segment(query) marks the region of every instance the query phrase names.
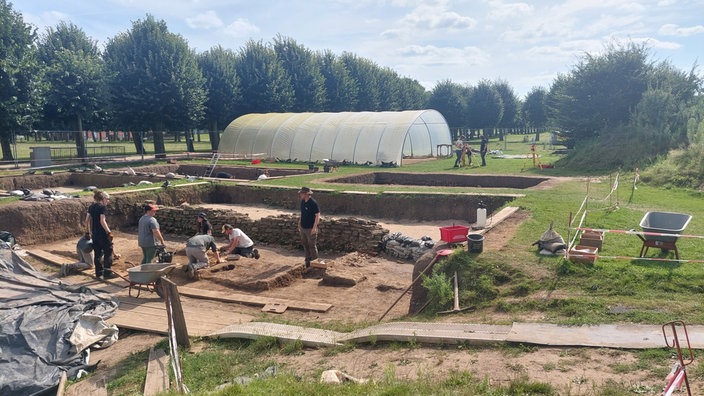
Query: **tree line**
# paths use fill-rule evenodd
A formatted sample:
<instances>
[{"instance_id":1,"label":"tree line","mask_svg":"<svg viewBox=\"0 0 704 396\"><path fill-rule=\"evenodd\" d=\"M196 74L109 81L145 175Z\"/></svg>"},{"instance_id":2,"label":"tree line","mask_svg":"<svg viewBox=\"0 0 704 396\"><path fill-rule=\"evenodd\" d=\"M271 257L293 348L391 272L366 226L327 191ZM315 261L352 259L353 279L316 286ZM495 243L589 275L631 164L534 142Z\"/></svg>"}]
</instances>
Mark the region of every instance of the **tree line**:
<instances>
[{"instance_id":1,"label":"tree line","mask_svg":"<svg viewBox=\"0 0 704 396\"><path fill-rule=\"evenodd\" d=\"M615 149L609 166L625 166L643 156L653 157L675 147L688 145L691 137L701 135L690 131L701 119L701 81L694 69L684 73L667 62L653 62L645 44L608 45L601 55L588 54L569 72L558 76L549 88L535 87L520 101L507 81L482 80L473 86L444 79L428 92L419 82L352 53L335 54L330 51L312 51L291 38L278 35L269 43L250 40L236 52L218 45L202 53L196 53L181 35L170 32L166 23L150 15L132 23L131 29L107 40L103 50L79 27L65 21L39 35L6 0L0 0L0 17L3 39L0 45L0 138L3 160L12 160L11 141L16 133L34 129L79 131L88 130L132 130L137 152L145 152L142 136L147 132L153 137L155 154L164 153L164 132L208 129L213 150L218 148L220 131L235 118L247 113L292 112L396 111L432 108L441 112L456 136L468 130L481 130L490 135L495 128L559 129L567 147L619 147L628 141L652 140L652 147L627 157ZM74 133L79 156L86 154L83 133ZM186 136L187 150L192 150L193 136Z\"/></svg>"}]
</instances>

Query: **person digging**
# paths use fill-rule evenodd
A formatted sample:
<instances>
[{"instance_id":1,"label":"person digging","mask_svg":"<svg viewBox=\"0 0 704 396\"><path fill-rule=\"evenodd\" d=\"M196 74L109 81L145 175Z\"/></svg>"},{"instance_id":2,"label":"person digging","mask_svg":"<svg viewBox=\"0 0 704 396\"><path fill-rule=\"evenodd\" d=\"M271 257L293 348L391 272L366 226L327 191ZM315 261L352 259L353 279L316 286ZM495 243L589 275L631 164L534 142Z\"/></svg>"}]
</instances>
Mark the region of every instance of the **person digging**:
<instances>
[{"instance_id":1,"label":"person digging","mask_svg":"<svg viewBox=\"0 0 704 396\"><path fill-rule=\"evenodd\" d=\"M192 279L196 279L198 270L209 267L209 260L206 251L211 250L215 255L217 265L225 261L220 259L220 256L213 236L205 234L206 235L196 235L187 240L186 245L186 254L188 258L188 263L185 268L188 278Z\"/></svg>"}]
</instances>

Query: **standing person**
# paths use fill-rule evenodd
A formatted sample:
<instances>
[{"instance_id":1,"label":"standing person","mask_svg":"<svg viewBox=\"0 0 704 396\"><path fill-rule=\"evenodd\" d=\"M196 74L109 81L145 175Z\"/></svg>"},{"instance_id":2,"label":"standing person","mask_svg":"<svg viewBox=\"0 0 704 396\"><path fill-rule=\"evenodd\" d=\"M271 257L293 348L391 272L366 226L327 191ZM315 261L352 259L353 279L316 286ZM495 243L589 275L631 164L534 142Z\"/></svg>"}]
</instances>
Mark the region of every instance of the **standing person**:
<instances>
[{"instance_id":1,"label":"standing person","mask_svg":"<svg viewBox=\"0 0 704 396\"><path fill-rule=\"evenodd\" d=\"M258 249L254 248L254 243L251 238L246 235L243 231L238 228L234 228L231 224L226 224L222 226L222 233L226 235L230 241L229 245L225 250L225 255L234 254L247 257L252 257L258 260L260 256Z\"/></svg>"},{"instance_id":2,"label":"standing person","mask_svg":"<svg viewBox=\"0 0 704 396\"><path fill-rule=\"evenodd\" d=\"M157 241L163 246L165 246L165 242L160 230L159 224L155 217L154 217L158 209L157 205L149 203L144 206L145 213L140 219L138 223L138 244L142 250L143 256L141 264L147 264L152 262L156 254L157 246Z\"/></svg>"},{"instance_id":3,"label":"standing person","mask_svg":"<svg viewBox=\"0 0 704 396\"><path fill-rule=\"evenodd\" d=\"M482 135L481 139L480 148L481 162L481 166L486 166L485 157L488 152L488 140L485 135Z\"/></svg>"},{"instance_id":4,"label":"standing person","mask_svg":"<svg viewBox=\"0 0 704 396\"><path fill-rule=\"evenodd\" d=\"M198 230L197 235L199 234L206 235L212 235L212 226L208 219L207 220L207 215L202 212L197 215Z\"/></svg>"},{"instance_id":5,"label":"standing person","mask_svg":"<svg viewBox=\"0 0 704 396\"><path fill-rule=\"evenodd\" d=\"M195 279L197 270L208 267L209 263L209 260L207 256L207 250L211 250L215 255L216 263L222 263L216 246L214 237L212 235L202 234L194 236L187 240L186 245L186 254L188 258L188 264L186 268L186 271L189 278Z\"/></svg>"},{"instance_id":6,"label":"standing person","mask_svg":"<svg viewBox=\"0 0 704 396\"><path fill-rule=\"evenodd\" d=\"M85 221L85 226L87 233L91 234L94 253L95 274L97 278L110 279L117 277L111 269L113 258L113 236L106 220L107 206L109 199L109 194L99 190L94 190L94 203L89 206Z\"/></svg>"},{"instance_id":7,"label":"standing person","mask_svg":"<svg viewBox=\"0 0 704 396\"><path fill-rule=\"evenodd\" d=\"M298 229L301 239L301 243L304 249L306 269L309 268L311 261L318 258L317 240L318 232L318 226L320 218L320 212L318 204L312 197L313 191L307 187L302 187L298 192L301 200L300 207L301 211L301 215L298 222Z\"/></svg>"},{"instance_id":8,"label":"standing person","mask_svg":"<svg viewBox=\"0 0 704 396\"><path fill-rule=\"evenodd\" d=\"M469 166L471 167L472 160L471 155L472 157L472 151L471 146L467 143L466 142L463 146L462 157L462 167Z\"/></svg>"},{"instance_id":9,"label":"standing person","mask_svg":"<svg viewBox=\"0 0 704 396\"><path fill-rule=\"evenodd\" d=\"M459 136L455 143L454 142L455 147L456 161L455 160L454 167L456 168L460 166L460 162L462 158L464 144L461 138Z\"/></svg>"}]
</instances>

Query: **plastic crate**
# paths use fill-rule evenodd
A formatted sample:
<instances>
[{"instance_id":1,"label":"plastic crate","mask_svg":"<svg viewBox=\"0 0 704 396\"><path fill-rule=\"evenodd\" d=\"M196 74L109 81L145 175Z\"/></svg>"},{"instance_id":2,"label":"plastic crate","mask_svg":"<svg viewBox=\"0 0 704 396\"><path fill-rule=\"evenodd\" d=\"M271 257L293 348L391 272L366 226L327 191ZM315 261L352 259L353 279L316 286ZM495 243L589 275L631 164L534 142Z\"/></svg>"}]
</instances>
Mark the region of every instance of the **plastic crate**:
<instances>
[{"instance_id":1,"label":"plastic crate","mask_svg":"<svg viewBox=\"0 0 704 396\"><path fill-rule=\"evenodd\" d=\"M452 243L463 242L467 241L467 235L469 231L469 227L465 226L448 226L446 227L441 227L440 230L441 240Z\"/></svg>"}]
</instances>

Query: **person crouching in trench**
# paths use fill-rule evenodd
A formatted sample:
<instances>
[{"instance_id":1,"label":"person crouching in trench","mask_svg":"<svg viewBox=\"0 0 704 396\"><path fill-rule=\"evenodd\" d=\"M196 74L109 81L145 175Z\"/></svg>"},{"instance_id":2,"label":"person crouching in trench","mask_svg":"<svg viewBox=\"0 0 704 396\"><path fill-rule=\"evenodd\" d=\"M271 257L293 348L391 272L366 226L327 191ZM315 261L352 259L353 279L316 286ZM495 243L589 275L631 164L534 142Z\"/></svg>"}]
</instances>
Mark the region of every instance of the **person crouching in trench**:
<instances>
[{"instance_id":1,"label":"person crouching in trench","mask_svg":"<svg viewBox=\"0 0 704 396\"><path fill-rule=\"evenodd\" d=\"M213 235L201 234L191 237L186 243L186 254L188 258L188 264L185 270L190 279L196 279L196 272L200 269L209 267L209 260L207 256L207 250L211 250L215 254L216 262L218 264L222 262Z\"/></svg>"}]
</instances>

